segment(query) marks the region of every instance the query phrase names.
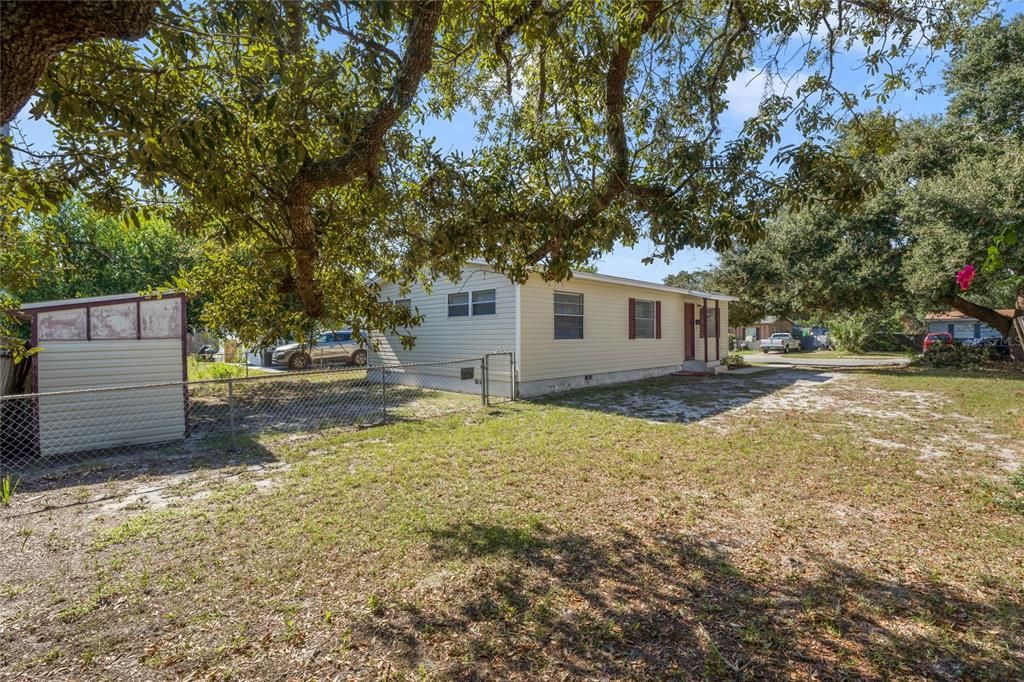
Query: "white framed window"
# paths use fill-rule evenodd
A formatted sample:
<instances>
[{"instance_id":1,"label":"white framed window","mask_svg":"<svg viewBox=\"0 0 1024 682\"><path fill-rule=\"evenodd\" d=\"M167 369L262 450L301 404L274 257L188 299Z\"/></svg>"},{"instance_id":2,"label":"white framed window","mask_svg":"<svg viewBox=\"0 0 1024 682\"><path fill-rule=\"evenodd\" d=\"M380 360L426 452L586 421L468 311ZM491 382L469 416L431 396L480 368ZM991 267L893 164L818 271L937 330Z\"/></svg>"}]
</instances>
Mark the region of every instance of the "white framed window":
<instances>
[{"instance_id":1,"label":"white framed window","mask_svg":"<svg viewBox=\"0 0 1024 682\"><path fill-rule=\"evenodd\" d=\"M584 317L583 294L564 292L554 292L554 339L584 339Z\"/></svg>"},{"instance_id":2,"label":"white framed window","mask_svg":"<svg viewBox=\"0 0 1024 682\"><path fill-rule=\"evenodd\" d=\"M411 299L406 298L404 299L399 299L394 302L396 305L403 308L411 313L412 311Z\"/></svg>"},{"instance_id":3,"label":"white framed window","mask_svg":"<svg viewBox=\"0 0 1024 682\"><path fill-rule=\"evenodd\" d=\"M496 314L496 292L493 288L488 290L472 291L472 316L487 315L492 315Z\"/></svg>"},{"instance_id":4,"label":"white framed window","mask_svg":"<svg viewBox=\"0 0 1024 682\"><path fill-rule=\"evenodd\" d=\"M468 317L470 314L470 301L468 292L448 294L448 317Z\"/></svg>"},{"instance_id":5,"label":"white framed window","mask_svg":"<svg viewBox=\"0 0 1024 682\"><path fill-rule=\"evenodd\" d=\"M656 332L656 301L636 299L635 304L635 322L636 338L655 338Z\"/></svg>"}]
</instances>

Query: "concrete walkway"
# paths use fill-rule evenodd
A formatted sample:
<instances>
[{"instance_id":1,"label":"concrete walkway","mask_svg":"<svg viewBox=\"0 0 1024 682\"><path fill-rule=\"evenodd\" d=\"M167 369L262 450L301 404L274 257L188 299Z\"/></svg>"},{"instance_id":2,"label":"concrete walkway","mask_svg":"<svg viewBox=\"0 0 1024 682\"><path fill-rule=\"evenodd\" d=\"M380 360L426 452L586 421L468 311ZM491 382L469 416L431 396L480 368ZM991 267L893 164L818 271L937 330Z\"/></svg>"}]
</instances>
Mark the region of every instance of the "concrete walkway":
<instances>
[{"instance_id":1,"label":"concrete walkway","mask_svg":"<svg viewBox=\"0 0 1024 682\"><path fill-rule=\"evenodd\" d=\"M815 357L815 352L805 353L757 353L743 356L745 360L750 363L767 364L776 366L795 367L854 368L858 367L905 366L909 364L909 358L904 356L870 357L833 358L825 357Z\"/></svg>"}]
</instances>

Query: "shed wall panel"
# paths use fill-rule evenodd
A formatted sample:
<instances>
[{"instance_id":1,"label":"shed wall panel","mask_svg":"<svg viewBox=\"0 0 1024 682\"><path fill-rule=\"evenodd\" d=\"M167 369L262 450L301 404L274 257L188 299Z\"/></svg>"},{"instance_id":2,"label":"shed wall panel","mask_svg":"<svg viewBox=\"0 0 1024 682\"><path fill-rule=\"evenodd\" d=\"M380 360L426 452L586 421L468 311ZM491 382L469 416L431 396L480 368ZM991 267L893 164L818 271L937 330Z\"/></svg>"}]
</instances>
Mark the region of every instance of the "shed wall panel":
<instances>
[{"instance_id":1,"label":"shed wall panel","mask_svg":"<svg viewBox=\"0 0 1024 682\"><path fill-rule=\"evenodd\" d=\"M133 339L137 338L137 323L136 306L134 302L109 305L100 305L91 307L89 315L91 332L90 337L94 340Z\"/></svg>"},{"instance_id":2,"label":"shed wall panel","mask_svg":"<svg viewBox=\"0 0 1024 682\"><path fill-rule=\"evenodd\" d=\"M183 437L185 429L183 388L178 385L148 388L131 388L117 391L44 396L39 399L39 427L41 455L50 455L118 446L124 444L161 442ZM40 344L44 349L34 358L38 364L38 391L43 392L181 381L181 339L168 339L69 341L54 341Z\"/></svg>"},{"instance_id":3,"label":"shed wall panel","mask_svg":"<svg viewBox=\"0 0 1024 682\"><path fill-rule=\"evenodd\" d=\"M86 308L78 308L40 312L36 316L35 325L39 341L58 340L85 340L87 336L88 315Z\"/></svg>"},{"instance_id":4,"label":"shed wall panel","mask_svg":"<svg viewBox=\"0 0 1024 682\"><path fill-rule=\"evenodd\" d=\"M169 298L144 300L140 302L141 335L143 339L168 338L180 338L182 334L181 323L181 310L182 300L179 296Z\"/></svg>"}]
</instances>

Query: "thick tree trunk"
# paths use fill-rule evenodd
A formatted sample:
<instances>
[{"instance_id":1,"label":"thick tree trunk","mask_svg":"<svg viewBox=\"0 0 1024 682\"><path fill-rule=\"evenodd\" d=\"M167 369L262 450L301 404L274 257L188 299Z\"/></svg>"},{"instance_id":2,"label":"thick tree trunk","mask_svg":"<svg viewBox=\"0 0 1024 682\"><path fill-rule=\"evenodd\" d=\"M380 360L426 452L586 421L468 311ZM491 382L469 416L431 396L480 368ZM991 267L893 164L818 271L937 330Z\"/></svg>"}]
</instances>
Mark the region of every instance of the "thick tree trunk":
<instances>
[{"instance_id":1,"label":"thick tree trunk","mask_svg":"<svg viewBox=\"0 0 1024 682\"><path fill-rule=\"evenodd\" d=\"M154 19L159 0L53 0L49 1L1 0L0 5L0 124L10 122L31 97L50 62L69 46L88 40L104 38L135 40L145 37Z\"/></svg>"},{"instance_id":2,"label":"thick tree trunk","mask_svg":"<svg viewBox=\"0 0 1024 682\"><path fill-rule=\"evenodd\" d=\"M1013 359L1018 362L1024 362L1024 280L1017 287L1015 302L1014 317L1011 332L1007 338Z\"/></svg>"},{"instance_id":3,"label":"thick tree trunk","mask_svg":"<svg viewBox=\"0 0 1024 682\"><path fill-rule=\"evenodd\" d=\"M1024 361L1024 337L1021 329L1024 325L1024 283L1017 289L1014 317L1004 316L995 310L972 302L957 295L953 295L949 300L950 305L963 314L974 318L986 324L996 330L1008 341L1011 351L1011 355L1015 361ZM1020 319L1019 323L1014 321Z\"/></svg>"},{"instance_id":4,"label":"thick tree trunk","mask_svg":"<svg viewBox=\"0 0 1024 682\"><path fill-rule=\"evenodd\" d=\"M953 295L949 301L952 307L965 315L976 319L997 330L1002 336L1006 337L1011 333L1012 319L1001 314L995 310L972 302L957 295Z\"/></svg>"},{"instance_id":5,"label":"thick tree trunk","mask_svg":"<svg viewBox=\"0 0 1024 682\"><path fill-rule=\"evenodd\" d=\"M443 0L416 0L414 14L409 25L405 50L397 71L392 91L370 114L354 142L345 154L333 158L307 161L292 180L283 203L287 215L295 261L295 286L306 314L314 318L321 318L325 312L317 270L319 254L317 234L309 205L318 192L325 189L342 187L360 178L374 176L384 149L384 137L415 100L422 78L431 68L436 28L440 22Z\"/></svg>"},{"instance_id":6,"label":"thick tree trunk","mask_svg":"<svg viewBox=\"0 0 1024 682\"><path fill-rule=\"evenodd\" d=\"M288 217L295 263L294 281L296 286L296 291L307 315L314 318L321 318L324 313L324 306L316 270L319 253L315 228L309 207L312 191L309 186L301 183L294 183L285 207Z\"/></svg>"}]
</instances>

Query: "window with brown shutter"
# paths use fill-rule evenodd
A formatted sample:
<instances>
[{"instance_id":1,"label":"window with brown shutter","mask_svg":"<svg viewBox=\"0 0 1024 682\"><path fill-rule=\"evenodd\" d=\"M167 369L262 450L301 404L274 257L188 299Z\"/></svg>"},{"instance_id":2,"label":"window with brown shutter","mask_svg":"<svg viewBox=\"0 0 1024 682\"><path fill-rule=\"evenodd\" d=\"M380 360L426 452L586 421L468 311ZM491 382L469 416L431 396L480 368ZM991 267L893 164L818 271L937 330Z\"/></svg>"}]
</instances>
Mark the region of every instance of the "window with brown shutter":
<instances>
[{"instance_id":1,"label":"window with brown shutter","mask_svg":"<svg viewBox=\"0 0 1024 682\"><path fill-rule=\"evenodd\" d=\"M661 301L656 301L655 308L655 337L658 339L662 338L661 310Z\"/></svg>"},{"instance_id":2,"label":"window with brown shutter","mask_svg":"<svg viewBox=\"0 0 1024 682\"><path fill-rule=\"evenodd\" d=\"M657 337L657 301L638 299L631 299L632 319L631 329L632 333L631 338L644 339L653 339Z\"/></svg>"}]
</instances>

